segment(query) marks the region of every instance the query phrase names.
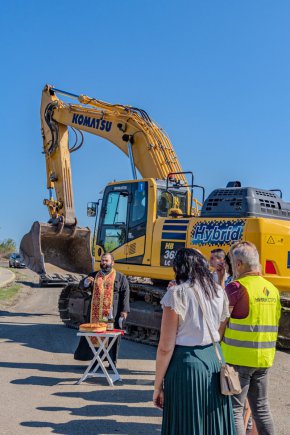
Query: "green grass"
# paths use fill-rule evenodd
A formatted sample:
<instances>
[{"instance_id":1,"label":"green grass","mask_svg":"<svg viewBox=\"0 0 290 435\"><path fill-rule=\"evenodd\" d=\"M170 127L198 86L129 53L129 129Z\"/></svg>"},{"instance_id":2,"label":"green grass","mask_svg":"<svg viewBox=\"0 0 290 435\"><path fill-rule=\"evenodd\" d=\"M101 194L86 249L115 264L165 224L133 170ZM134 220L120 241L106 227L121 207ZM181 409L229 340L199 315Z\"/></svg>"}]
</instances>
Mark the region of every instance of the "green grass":
<instances>
[{"instance_id":1,"label":"green grass","mask_svg":"<svg viewBox=\"0 0 290 435\"><path fill-rule=\"evenodd\" d=\"M20 286L19 285L15 285L10 287L0 289L0 301L12 299L18 292L20 290Z\"/></svg>"}]
</instances>

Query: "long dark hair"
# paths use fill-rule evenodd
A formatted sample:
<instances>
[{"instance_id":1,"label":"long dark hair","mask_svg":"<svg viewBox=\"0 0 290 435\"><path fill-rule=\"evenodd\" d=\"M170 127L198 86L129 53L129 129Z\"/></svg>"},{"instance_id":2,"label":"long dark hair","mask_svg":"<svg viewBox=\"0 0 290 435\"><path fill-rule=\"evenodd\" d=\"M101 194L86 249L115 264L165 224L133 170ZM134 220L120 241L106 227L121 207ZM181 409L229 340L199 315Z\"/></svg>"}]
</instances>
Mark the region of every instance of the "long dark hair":
<instances>
[{"instance_id":1,"label":"long dark hair","mask_svg":"<svg viewBox=\"0 0 290 435\"><path fill-rule=\"evenodd\" d=\"M207 261L204 256L195 249L186 248L182 248L178 250L173 263L173 267L176 277L177 285L188 280L193 284L198 283L200 284L205 294L208 299L212 298L213 296L217 296L217 287L212 275L209 269Z\"/></svg>"},{"instance_id":2,"label":"long dark hair","mask_svg":"<svg viewBox=\"0 0 290 435\"><path fill-rule=\"evenodd\" d=\"M233 273L232 266L230 258L229 253L225 256L225 261L228 267L228 274L231 276L233 276Z\"/></svg>"}]
</instances>

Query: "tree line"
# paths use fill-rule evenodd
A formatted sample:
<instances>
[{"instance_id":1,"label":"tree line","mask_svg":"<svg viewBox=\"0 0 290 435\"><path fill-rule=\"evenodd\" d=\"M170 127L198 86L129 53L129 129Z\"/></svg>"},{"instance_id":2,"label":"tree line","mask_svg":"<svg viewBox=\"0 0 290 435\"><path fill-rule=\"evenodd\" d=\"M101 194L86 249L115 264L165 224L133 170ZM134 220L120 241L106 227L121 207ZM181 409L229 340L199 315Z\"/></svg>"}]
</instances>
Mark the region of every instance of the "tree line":
<instances>
[{"instance_id":1,"label":"tree line","mask_svg":"<svg viewBox=\"0 0 290 435\"><path fill-rule=\"evenodd\" d=\"M0 257L4 258L9 256L12 253L16 251L16 244L14 240L10 238L6 239L1 242L0 243Z\"/></svg>"}]
</instances>

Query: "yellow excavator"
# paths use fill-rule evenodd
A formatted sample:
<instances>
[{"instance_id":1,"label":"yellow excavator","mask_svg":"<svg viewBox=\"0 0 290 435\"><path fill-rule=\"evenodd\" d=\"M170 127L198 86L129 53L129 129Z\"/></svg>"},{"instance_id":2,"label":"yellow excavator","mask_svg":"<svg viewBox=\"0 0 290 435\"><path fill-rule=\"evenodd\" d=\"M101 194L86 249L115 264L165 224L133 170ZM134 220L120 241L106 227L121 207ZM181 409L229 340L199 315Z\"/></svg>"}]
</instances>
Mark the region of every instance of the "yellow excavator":
<instances>
[{"instance_id":1,"label":"yellow excavator","mask_svg":"<svg viewBox=\"0 0 290 435\"><path fill-rule=\"evenodd\" d=\"M78 288L77 282L81 274L89 273L93 268L98 269L103 252L113 252L116 268L130 277L132 308L127 324L128 331L133 339L149 343L157 343L161 317L159 301L166 289L166 285L173 276L172 263L178 249L186 246L200 249L208 258L212 249L220 247L228 251L231 245L239 240L253 241L259 250L263 275L280 289L284 304L280 330L280 343L284 346L290 346L290 306L288 294L290 287L290 204L282 200L281 190L268 190L250 187L242 187L239 181L229 182L225 188L216 189L204 201L204 188L195 184L193 174L182 170L170 140L163 130L156 125L145 111L134 107L108 103L82 95L78 96L46 85L42 93L41 110L41 121L49 197L43 201L48 208L50 216L49 223L35 222L30 231L21 241L20 251L27 266L38 273L41 285L58 284L68 284L61 293L59 304L61 318L68 326L76 326L85 319L89 295ZM100 201L89 203L87 213L96 219L92 243L89 228L78 228L74 208L70 158L70 153L79 149L83 140L83 131L108 139L130 158L133 179L108 184ZM70 147L68 139L68 126L82 139ZM78 104L66 103L58 98L59 93L76 100ZM194 198L194 192L201 188L202 202ZM142 177L137 178L137 169Z\"/></svg>"}]
</instances>

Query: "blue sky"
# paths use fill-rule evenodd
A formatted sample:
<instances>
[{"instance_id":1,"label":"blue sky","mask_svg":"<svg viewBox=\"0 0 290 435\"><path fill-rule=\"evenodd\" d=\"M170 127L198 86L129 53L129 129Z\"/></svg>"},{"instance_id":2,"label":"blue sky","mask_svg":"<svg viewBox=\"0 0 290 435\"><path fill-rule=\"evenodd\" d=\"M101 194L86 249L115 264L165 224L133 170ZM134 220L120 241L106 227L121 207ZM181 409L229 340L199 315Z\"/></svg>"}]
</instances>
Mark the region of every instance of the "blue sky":
<instances>
[{"instance_id":1,"label":"blue sky","mask_svg":"<svg viewBox=\"0 0 290 435\"><path fill-rule=\"evenodd\" d=\"M290 144L290 5L289 1L249 0L238 1L212 0L171 1L157 0L88 1L63 0L44 2L12 0L1 4L0 24L1 42L1 131L0 176L1 196L0 219L0 239L13 238L18 244L35 220L48 221L48 211L41 201L47 197L45 166L40 131L39 108L42 88L47 83L76 94L84 94L113 103L129 104L146 110L155 121L167 131L184 170L192 170L195 175L195 182L205 186L207 194L216 187L224 187L229 180L241 180L243 185L265 188L281 188L285 200L290 201L289 168ZM73 184L77 217L81 226L89 226L93 223L86 216L86 203L98 199L100 192L109 181L131 178L130 161L113 145L94 136L86 135L83 148L72 155Z\"/></svg>"}]
</instances>

